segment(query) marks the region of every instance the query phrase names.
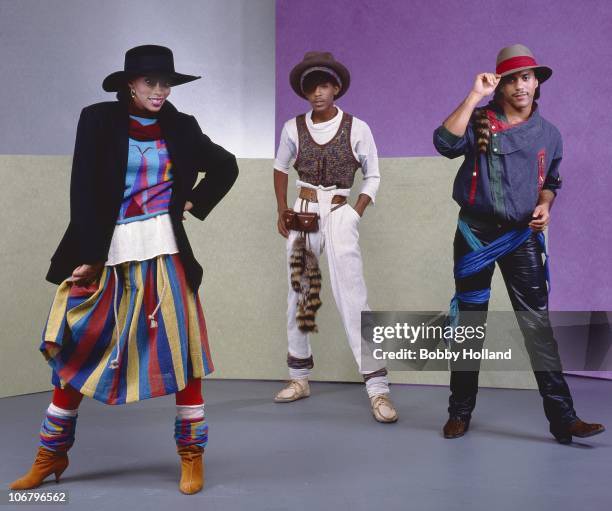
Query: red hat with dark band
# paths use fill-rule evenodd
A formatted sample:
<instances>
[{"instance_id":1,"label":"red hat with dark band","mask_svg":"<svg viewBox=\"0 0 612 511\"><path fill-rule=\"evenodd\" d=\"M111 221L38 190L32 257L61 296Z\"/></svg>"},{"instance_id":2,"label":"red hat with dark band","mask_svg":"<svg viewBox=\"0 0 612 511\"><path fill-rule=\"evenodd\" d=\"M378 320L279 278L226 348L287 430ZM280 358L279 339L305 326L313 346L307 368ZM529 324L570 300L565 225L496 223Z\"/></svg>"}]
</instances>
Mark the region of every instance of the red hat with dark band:
<instances>
[{"instance_id":1,"label":"red hat with dark band","mask_svg":"<svg viewBox=\"0 0 612 511\"><path fill-rule=\"evenodd\" d=\"M520 44L516 44L502 49L498 54L496 64L496 73L502 77L527 69L533 69L540 84L547 80L552 74L552 68L538 64L532 52L525 46Z\"/></svg>"}]
</instances>

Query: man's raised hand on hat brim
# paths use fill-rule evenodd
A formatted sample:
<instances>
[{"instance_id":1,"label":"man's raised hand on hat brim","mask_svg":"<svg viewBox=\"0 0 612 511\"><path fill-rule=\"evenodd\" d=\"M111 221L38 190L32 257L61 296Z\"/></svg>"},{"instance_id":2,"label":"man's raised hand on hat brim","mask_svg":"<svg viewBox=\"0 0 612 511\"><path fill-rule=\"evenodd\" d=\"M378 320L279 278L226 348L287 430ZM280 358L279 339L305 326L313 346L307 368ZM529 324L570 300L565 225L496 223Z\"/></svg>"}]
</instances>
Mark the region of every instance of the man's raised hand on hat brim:
<instances>
[{"instance_id":1,"label":"man's raised hand on hat brim","mask_svg":"<svg viewBox=\"0 0 612 511\"><path fill-rule=\"evenodd\" d=\"M481 73L476 76L472 90L473 93L480 96L482 98L494 93L495 89L499 83L501 79L501 75L493 73Z\"/></svg>"},{"instance_id":2,"label":"man's raised hand on hat brim","mask_svg":"<svg viewBox=\"0 0 612 511\"><path fill-rule=\"evenodd\" d=\"M483 98L493 93L501 78L500 74L490 73L482 73L477 75L473 87L466 98L462 102L443 123L444 127L454 135L460 137L464 136L468 124L474 110Z\"/></svg>"}]
</instances>

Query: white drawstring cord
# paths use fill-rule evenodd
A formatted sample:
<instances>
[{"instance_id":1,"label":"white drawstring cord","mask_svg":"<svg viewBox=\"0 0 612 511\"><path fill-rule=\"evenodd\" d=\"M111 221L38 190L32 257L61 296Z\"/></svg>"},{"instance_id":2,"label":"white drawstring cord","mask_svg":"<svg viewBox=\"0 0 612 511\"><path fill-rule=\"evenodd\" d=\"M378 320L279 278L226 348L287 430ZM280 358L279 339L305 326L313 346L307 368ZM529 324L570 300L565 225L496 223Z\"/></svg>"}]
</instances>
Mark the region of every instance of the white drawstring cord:
<instances>
[{"instance_id":1,"label":"white drawstring cord","mask_svg":"<svg viewBox=\"0 0 612 511\"><path fill-rule=\"evenodd\" d=\"M110 361L109 366L112 369L117 369L119 366L120 346L120 335L118 321L117 305L118 289L118 280L116 266L113 266L114 280L114 291L113 308L115 323L115 330L117 342L116 343L117 352L115 358ZM158 324L155 318L155 316L161 305L167 289L167 281L164 277L163 273L163 269L160 269L160 277L163 281L162 291L157 304L154 310L148 317L150 321L150 328L157 328Z\"/></svg>"}]
</instances>

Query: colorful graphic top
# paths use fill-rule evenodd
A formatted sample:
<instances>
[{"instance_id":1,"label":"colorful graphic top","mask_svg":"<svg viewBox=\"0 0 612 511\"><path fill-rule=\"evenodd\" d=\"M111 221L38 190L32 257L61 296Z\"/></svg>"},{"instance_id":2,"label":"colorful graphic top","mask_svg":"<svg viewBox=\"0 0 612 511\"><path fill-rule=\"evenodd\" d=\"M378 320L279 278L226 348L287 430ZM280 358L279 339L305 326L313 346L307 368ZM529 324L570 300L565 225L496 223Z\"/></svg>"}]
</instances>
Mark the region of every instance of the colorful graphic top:
<instances>
[{"instance_id":1,"label":"colorful graphic top","mask_svg":"<svg viewBox=\"0 0 612 511\"><path fill-rule=\"evenodd\" d=\"M121 224L142 220L167 213L173 185L172 166L165 142L161 135L156 119L146 118L130 115L130 131L128 160L125 184L124 197L117 222Z\"/></svg>"}]
</instances>

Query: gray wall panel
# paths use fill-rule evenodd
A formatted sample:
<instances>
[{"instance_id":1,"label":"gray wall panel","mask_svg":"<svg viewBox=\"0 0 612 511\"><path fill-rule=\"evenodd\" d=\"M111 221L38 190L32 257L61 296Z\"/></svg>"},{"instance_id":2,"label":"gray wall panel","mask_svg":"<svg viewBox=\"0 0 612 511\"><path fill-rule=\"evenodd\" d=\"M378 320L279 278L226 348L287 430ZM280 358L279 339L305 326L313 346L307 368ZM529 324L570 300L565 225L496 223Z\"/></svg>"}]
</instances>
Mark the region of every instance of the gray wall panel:
<instances>
[{"instance_id":1,"label":"gray wall panel","mask_svg":"<svg viewBox=\"0 0 612 511\"><path fill-rule=\"evenodd\" d=\"M70 154L73 148L76 123L81 107L95 102L113 100L114 94L104 92L101 87L103 77L123 67L124 52L129 48L141 44L160 44L168 46L174 51L176 69L187 74L202 75L202 79L173 89L169 99L180 109L196 116L205 132L215 141L225 146L239 157L273 157L274 147L274 0L208 0L172 2L156 0L107 0L100 2L89 0L0 0L0 55L3 73L3 114L0 118L0 154Z\"/></svg>"}]
</instances>

